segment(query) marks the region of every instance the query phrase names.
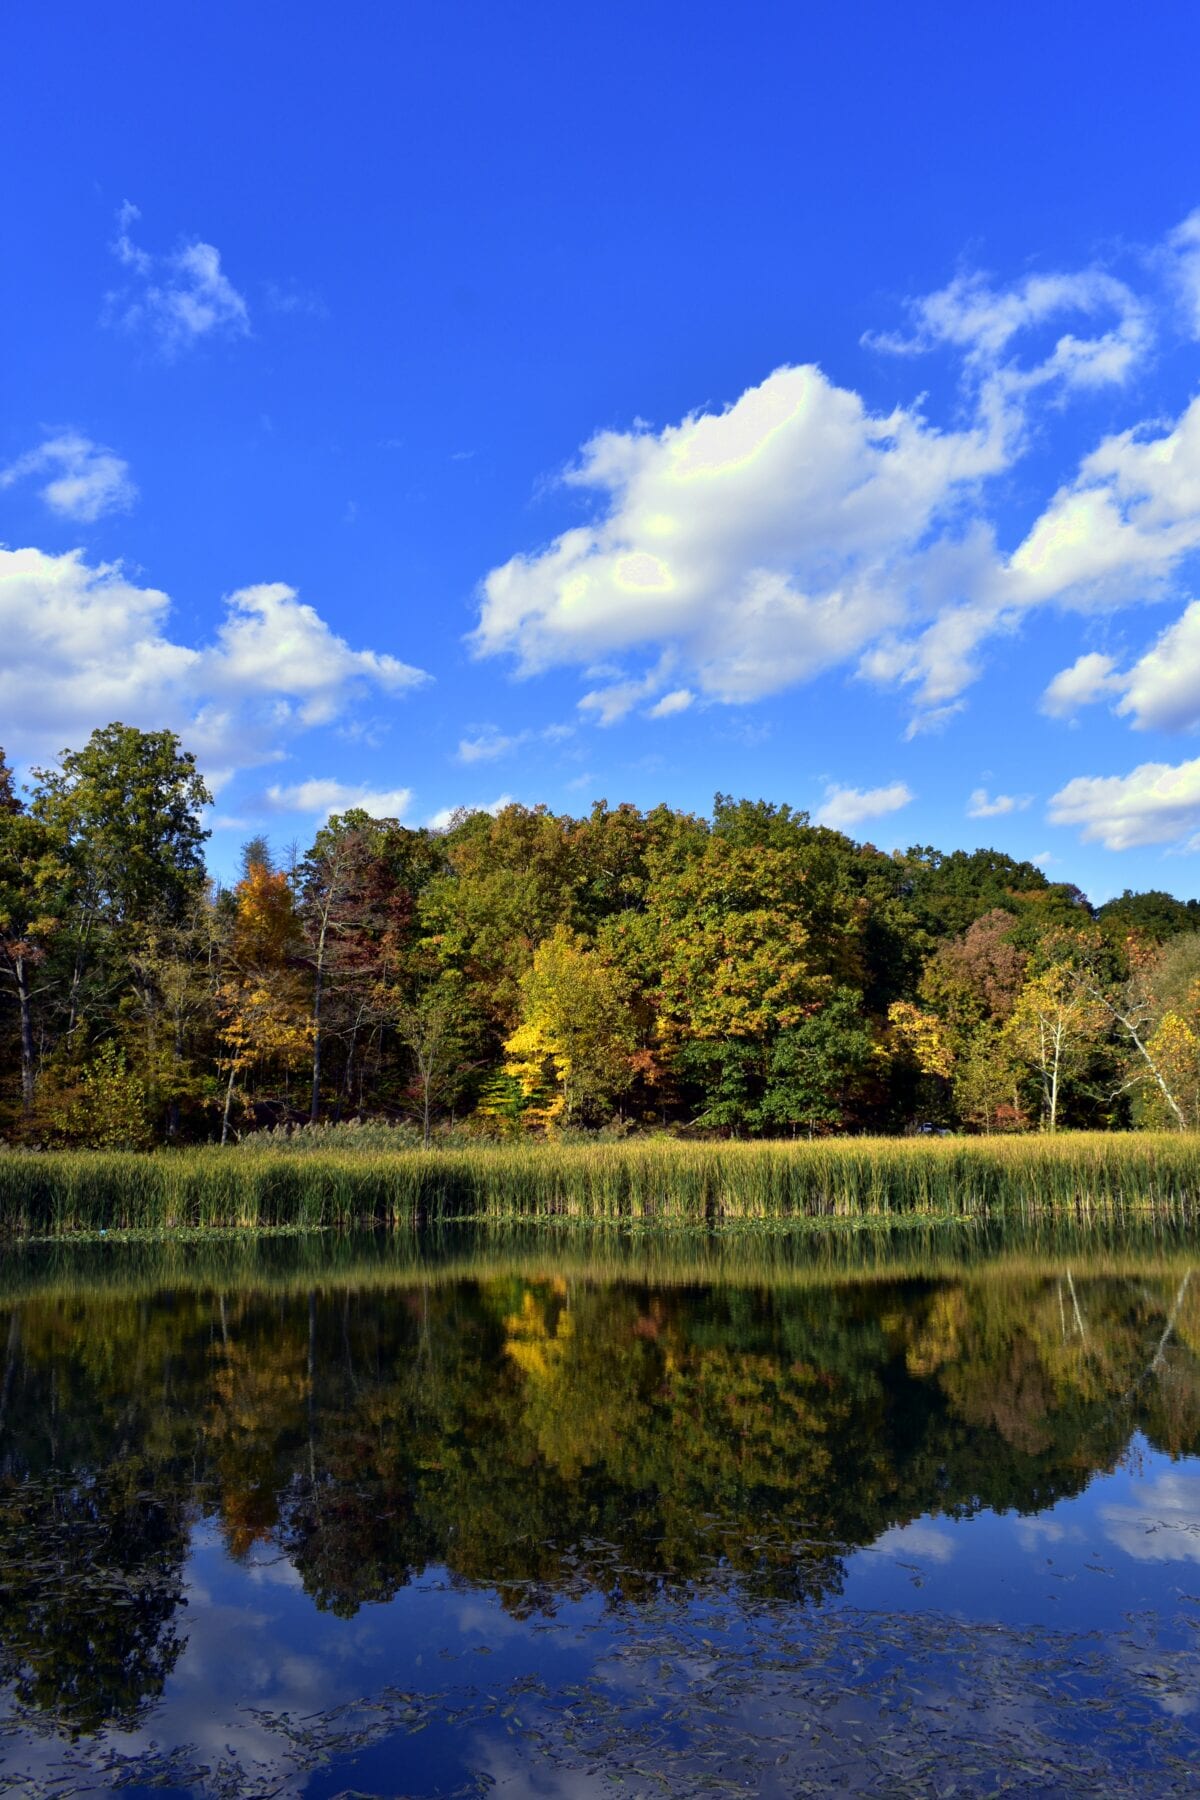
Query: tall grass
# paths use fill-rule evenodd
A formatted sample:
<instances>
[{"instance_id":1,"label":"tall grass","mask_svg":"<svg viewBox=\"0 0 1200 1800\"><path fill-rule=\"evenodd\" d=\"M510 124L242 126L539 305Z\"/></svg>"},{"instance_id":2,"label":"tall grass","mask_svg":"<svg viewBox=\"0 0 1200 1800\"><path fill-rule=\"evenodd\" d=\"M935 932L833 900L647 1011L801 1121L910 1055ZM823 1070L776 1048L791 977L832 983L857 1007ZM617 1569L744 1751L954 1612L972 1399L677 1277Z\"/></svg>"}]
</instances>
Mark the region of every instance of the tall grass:
<instances>
[{"instance_id":1,"label":"tall grass","mask_svg":"<svg viewBox=\"0 0 1200 1800\"><path fill-rule=\"evenodd\" d=\"M986 1218L1051 1210L1087 1214L1108 1209L1148 1208L1180 1220L1200 1215L1200 1134L1093 1134L1033 1138L918 1140L872 1139L716 1144L654 1139L597 1144L528 1144L421 1151L331 1150L293 1156L271 1147L222 1150L214 1146L157 1154L0 1152L0 1231L20 1235L127 1228L220 1227L350 1228L362 1224L400 1225L470 1218L498 1221L560 1218L669 1224L919 1215Z\"/></svg>"}]
</instances>

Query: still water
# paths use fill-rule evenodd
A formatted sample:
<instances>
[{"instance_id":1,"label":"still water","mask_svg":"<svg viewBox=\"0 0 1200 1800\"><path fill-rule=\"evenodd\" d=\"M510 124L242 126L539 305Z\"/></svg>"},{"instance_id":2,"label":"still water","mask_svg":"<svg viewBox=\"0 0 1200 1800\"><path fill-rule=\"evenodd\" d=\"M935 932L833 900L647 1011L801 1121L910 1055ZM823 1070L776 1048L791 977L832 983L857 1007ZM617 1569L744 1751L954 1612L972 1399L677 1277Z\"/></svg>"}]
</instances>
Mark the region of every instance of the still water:
<instances>
[{"instance_id":1,"label":"still water","mask_svg":"<svg viewBox=\"0 0 1200 1800\"><path fill-rule=\"evenodd\" d=\"M1181 1241L954 1242L935 1243L512 1240L452 1244L295 1242L6 1252L0 1275L0 1792L201 1796L816 1794L1195 1794L1200 1764L1200 1271L1200 1245Z\"/></svg>"}]
</instances>

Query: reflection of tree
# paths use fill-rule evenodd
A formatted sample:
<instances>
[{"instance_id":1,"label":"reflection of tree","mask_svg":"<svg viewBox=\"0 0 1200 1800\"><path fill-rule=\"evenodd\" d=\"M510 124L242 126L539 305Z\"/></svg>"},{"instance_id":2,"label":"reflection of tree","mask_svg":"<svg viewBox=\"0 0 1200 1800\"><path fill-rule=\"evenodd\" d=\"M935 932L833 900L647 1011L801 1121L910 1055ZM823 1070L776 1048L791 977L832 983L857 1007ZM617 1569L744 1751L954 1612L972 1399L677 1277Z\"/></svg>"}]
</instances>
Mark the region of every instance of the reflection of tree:
<instances>
[{"instance_id":1,"label":"reflection of tree","mask_svg":"<svg viewBox=\"0 0 1200 1800\"><path fill-rule=\"evenodd\" d=\"M1173 1455L1200 1449L1200 1285L1172 1277L1095 1278L1031 1271L920 1283L892 1279L770 1290L502 1278L374 1291L319 1289L285 1298L244 1293L141 1301L33 1299L0 1322L5 1367L0 1395L0 1666L20 1697L74 1732L132 1719L160 1690L180 1648L175 1623L189 1516L214 1513L235 1558L265 1538L291 1559L316 1604L346 1615L389 1596L431 1563L495 1588L514 1611L553 1606L557 1595L592 1587L630 1604L667 1587L736 1575L760 1592L797 1598L837 1590L843 1550L930 1510L1037 1509L1079 1489L1120 1456L1136 1428Z\"/></svg>"},{"instance_id":2,"label":"reflection of tree","mask_svg":"<svg viewBox=\"0 0 1200 1800\"><path fill-rule=\"evenodd\" d=\"M161 1691L183 1645L174 1623L182 1595L182 1572L188 1532L180 1495L161 1498L128 1490L127 1471L119 1467L93 1486L45 1481L0 1493L0 1677L12 1683L18 1702L50 1715L73 1735L115 1724L129 1729Z\"/></svg>"},{"instance_id":3,"label":"reflection of tree","mask_svg":"<svg viewBox=\"0 0 1200 1800\"><path fill-rule=\"evenodd\" d=\"M99 1307L91 1320L85 1307L27 1308L8 1320L0 1465L0 1674L23 1704L48 1714L73 1735L113 1724L129 1727L160 1692L183 1645L175 1627L186 1550L190 1483L170 1409L171 1357L163 1351L184 1321L151 1314L139 1339L137 1308ZM159 1386L149 1405L140 1397L140 1381L152 1366Z\"/></svg>"}]
</instances>

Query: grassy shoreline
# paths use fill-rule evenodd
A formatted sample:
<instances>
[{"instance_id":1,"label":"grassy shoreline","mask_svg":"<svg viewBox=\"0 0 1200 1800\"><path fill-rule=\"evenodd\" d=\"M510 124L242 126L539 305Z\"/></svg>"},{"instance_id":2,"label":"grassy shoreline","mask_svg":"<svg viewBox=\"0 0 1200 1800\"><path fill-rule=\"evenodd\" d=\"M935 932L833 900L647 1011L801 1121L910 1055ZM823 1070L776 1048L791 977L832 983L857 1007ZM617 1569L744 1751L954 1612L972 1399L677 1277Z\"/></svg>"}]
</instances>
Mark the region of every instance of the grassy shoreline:
<instances>
[{"instance_id":1,"label":"grassy shoreline","mask_svg":"<svg viewBox=\"0 0 1200 1800\"><path fill-rule=\"evenodd\" d=\"M599 1144L532 1143L439 1150L292 1152L280 1147L195 1148L167 1153L0 1151L0 1232L15 1238L107 1230L330 1228L424 1224L470 1219L497 1222L560 1219L674 1225L828 1219L963 1218L1026 1216L1049 1210L1082 1214L1132 1209L1184 1220L1200 1217L1200 1133L1071 1133L1054 1138L886 1139L706 1143L651 1139Z\"/></svg>"}]
</instances>

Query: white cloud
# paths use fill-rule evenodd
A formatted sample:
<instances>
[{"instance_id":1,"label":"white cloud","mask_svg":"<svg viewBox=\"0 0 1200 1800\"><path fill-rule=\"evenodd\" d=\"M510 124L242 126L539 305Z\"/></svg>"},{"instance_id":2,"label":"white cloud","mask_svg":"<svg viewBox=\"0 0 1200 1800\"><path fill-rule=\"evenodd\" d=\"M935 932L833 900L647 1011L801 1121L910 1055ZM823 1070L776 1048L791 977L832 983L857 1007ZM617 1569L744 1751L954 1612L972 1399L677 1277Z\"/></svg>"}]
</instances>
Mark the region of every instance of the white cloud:
<instances>
[{"instance_id":1,"label":"white cloud","mask_svg":"<svg viewBox=\"0 0 1200 1800\"><path fill-rule=\"evenodd\" d=\"M1116 710L1131 716L1136 727L1186 731L1200 723L1200 603L1193 601L1176 622L1166 629L1121 682L1126 691Z\"/></svg>"},{"instance_id":2,"label":"white cloud","mask_svg":"<svg viewBox=\"0 0 1200 1800\"><path fill-rule=\"evenodd\" d=\"M1018 630L1033 609L1053 604L1076 610L1116 607L1169 594L1182 560L1200 546L1200 398L1170 425L1143 424L1105 438L1039 510L1011 555L1001 549L985 486L1020 458L1042 416L1076 391L1126 385L1153 343L1152 304L1103 269L1026 278L1005 290L969 274L915 304L912 334L872 341L910 354L947 346L960 357L964 407L954 428L941 429L914 403L882 416L813 366L782 366L723 410L690 414L677 424L600 433L563 479L598 499L597 517L490 571L481 586L475 652L512 655L520 672L616 663L580 704L603 725L680 690L731 703L754 700L845 666L881 686L911 690L918 731L947 723L981 672L988 640ZM1199 212L1172 236L1174 267L1200 243Z\"/></svg>"},{"instance_id":3,"label":"white cloud","mask_svg":"<svg viewBox=\"0 0 1200 1800\"><path fill-rule=\"evenodd\" d=\"M1072 718L1078 710L1106 696L1124 691L1125 678L1116 673L1114 660L1109 656L1094 651L1082 655L1071 665L1054 676L1042 695L1041 710L1051 717Z\"/></svg>"},{"instance_id":4,"label":"white cloud","mask_svg":"<svg viewBox=\"0 0 1200 1800\"><path fill-rule=\"evenodd\" d=\"M1168 266L1193 337L1200 341L1200 207L1189 215L1170 235L1167 241Z\"/></svg>"},{"instance_id":5,"label":"white cloud","mask_svg":"<svg viewBox=\"0 0 1200 1800\"><path fill-rule=\"evenodd\" d=\"M651 719L660 719L679 714L692 706L695 697L689 688L681 688L670 691L647 710L646 716Z\"/></svg>"},{"instance_id":6,"label":"white cloud","mask_svg":"<svg viewBox=\"0 0 1200 1800\"><path fill-rule=\"evenodd\" d=\"M909 564L923 538L960 495L1003 462L1002 450L984 424L946 434L929 427L917 412L872 415L857 394L836 387L812 366L780 369L721 413L697 414L661 431L606 432L591 441L568 481L606 496L608 513L596 524L569 529L540 555L515 557L486 578L474 644L479 653L511 652L526 672L656 647L659 661L647 676L614 681L585 697L585 707L608 723L666 686L675 663L685 662L702 694L737 702L776 691L857 655L888 626L901 624L908 614Z\"/></svg>"},{"instance_id":7,"label":"white cloud","mask_svg":"<svg viewBox=\"0 0 1200 1800\"><path fill-rule=\"evenodd\" d=\"M128 273L130 286L107 297L106 320L129 330L152 335L165 355L172 356L205 338L214 336L237 337L248 335L250 324L247 303L222 271L220 253L214 246L199 240L188 241L172 252L157 255L144 252L130 237L130 226L141 216L138 209L126 201L118 213L119 234L112 247L115 258Z\"/></svg>"},{"instance_id":8,"label":"white cloud","mask_svg":"<svg viewBox=\"0 0 1200 1800\"><path fill-rule=\"evenodd\" d=\"M1070 781L1050 800L1049 817L1053 823L1078 827L1085 841L1099 842L1109 849L1121 850L1177 841L1200 829L1200 757L1175 766L1155 761L1140 765L1126 776L1080 776Z\"/></svg>"},{"instance_id":9,"label":"white cloud","mask_svg":"<svg viewBox=\"0 0 1200 1800\"><path fill-rule=\"evenodd\" d=\"M903 781L887 785L865 790L831 784L827 788L824 801L817 814L817 822L835 829L844 830L866 821L888 815L911 803L915 796Z\"/></svg>"},{"instance_id":10,"label":"white cloud","mask_svg":"<svg viewBox=\"0 0 1200 1800\"><path fill-rule=\"evenodd\" d=\"M346 784L331 778L311 778L299 783L288 785L273 784L267 791L266 799L273 810L299 813L324 819L335 813L343 813L351 809L359 809L376 818L402 818L412 802L412 790L407 788L379 791L358 785Z\"/></svg>"},{"instance_id":11,"label":"white cloud","mask_svg":"<svg viewBox=\"0 0 1200 1800\"><path fill-rule=\"evenodd\" d=\"M459 819L477 812L483 812L495 816L514 803L514 797L508 793L504 793L488 804L461 804L442 808L430 816L426 822L429 827L436 831L443 831L449 828Z\"/></svg>"},{"instance_id":12,"label":"white cloud","mask_svg":"<svg viewBox=\"0 0 1200 1800\"><path fill-rule=\"evenodd\" d=\"M109 513L126 511L134 504L138 491L125 461L108 448L75 431L67 430L48 437L44 442L0 471L0 490L28 477L50 477L40 489L41 500L53 511L76 522L91 523Z\"/></svg>"},{"instance_id":13,"label":"white cloud","mask_svg":"<svg viewBox=\"0 0 1200 1800\"><path fill-rule=\"evenodd\" d=\"M994 384L993 394L1024 392L1057 380L1069 387L1091 387L1123 382L1148 349L1152 336L1147 307L1126 284L1094 268L1080 272L1032 276L1006 289L993 289L981 273L963 274L942 289L913 303L915 334L867 334L866 343L900 354L924 353L939 344L958 348L972 372ZM1097 336L1060 335L1042 361L1022 366L1005 360L1016 339L1065 314L1114 320Z\"/></svg>"},{"instance_id":14,"label":"white cloud","mask_svg":"<svg viewBox=\"0 0 1200 1800\"><path fill-rule=\"evenodd\" d=\"M513 754L531 742L557 744L573 736L575 728L569 725L554 723L538 730L526 729L510 734L503 733L493 726L476 727L477 736L460 739L456 754L457 760L466 765L499 759Z\"/></svg>"},{"instance_id":15,"label":"white cloud","mask_svg":"<svg viewBox=\"0 0 1200 1800\"><path fill-rule=\"evenodd\" d=\"M1071 717L1083 706L1106 697L1119 696L1115 712L1130 718L1135 728L1185 732L1200 726L1200 602L1193 601L1128 671L1119 671L1111 657L1097 653L1086 654L1053 678L1042 697L1042 710L1054 716Z\"/></svg>"},{"instance_id":16,"label":"white cloud","mask_svg":"<svg viewBox=\"0 0 1200 1800\"><path fill-rule=\"evenodd\" d=\"M349 689L363 682L392 693L401 693L424 681L424 673L388 654L369 650L355 651L286 583L270 583L244 587L226 598L227 615L218 632L217 643L208 656L215 684L222 689L280 696L295 702L301 724L326 724L341 712Z\"/></svg>"},{"instance_id":17,"label":"white cloud","mask_svg":"<svg viewBox=\"0 0 1200 1800\"><path fill-rule=\"evenodd\" d=\"M242 588L225 600L225 617L212 641L195 647L177 641L169 632L170 601L165 592L133 583L117 564L87 565L80 550L57 556L29 548L0 551L0 710L9 754L26 759L52 755L110 720L178 730L218 784L237 767L278 759L281 741L299 729L332 721L368 688L401 694L423 679L421 672L384 653L353 649L284 583Z\"/></svg>"},{"instance_id":18,"label":"white cloud","mask_svg":"<svg viewBox=\"0 0 1200 1800\"><path fill-rule=\"evenodd\" d=\"M480 762L496 760L512 753L529 740L530 733L526 732L510 735L506 735L492 728L487 728L474 738L460 739L457 750L457 761L468 765Z\"/></svg>"},{"instance_id":19,"label":"white cloud","mask_svg":"<svg viewBox=\"0 0 1200 1800\"><path fill-rule=\"evenodd\" d=\"M1032 795L1017 796L1002 794L990 796L987 790L981 787L973 790L968 808L968 818L986 818L1002 816L1027 809L1031 803Z\"/></svg>"},{"instance_id":20,"label":"white cloud","mask_svg":"<svg viewBox=\"0 0 1200 1800\"><path fill-rule=\"evenodd\" d=\"M1059 490L1011 560L1018 587L1017 597L1026 605L1065 596L1078 603L1113 605L1156 595L1180 559L1200 546L1200 398L1191 403L1170 430L1156 434L1137 427L1108 437L1082 461L1076 480Z\"/></svg>"}]
</instances>

